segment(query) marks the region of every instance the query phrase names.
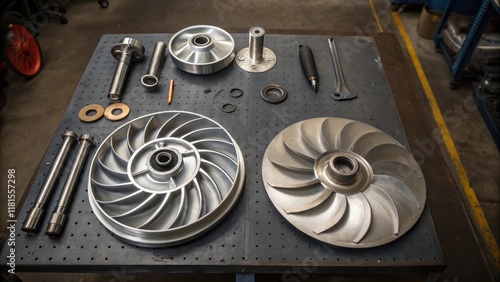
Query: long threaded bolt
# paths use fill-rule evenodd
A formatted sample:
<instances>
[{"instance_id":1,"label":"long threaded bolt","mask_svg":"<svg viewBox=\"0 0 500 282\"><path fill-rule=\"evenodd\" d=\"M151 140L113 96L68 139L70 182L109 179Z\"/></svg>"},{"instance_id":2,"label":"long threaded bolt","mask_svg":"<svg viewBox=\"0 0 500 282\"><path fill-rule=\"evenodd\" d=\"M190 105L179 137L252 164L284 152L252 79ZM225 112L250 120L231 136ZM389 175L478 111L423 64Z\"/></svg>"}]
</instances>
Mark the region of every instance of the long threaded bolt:
<instances>
[{"instance_id":1,"label":"long threaded bolt","mask_svg":"<svg viewBox=\"0 0 500 282\"><path fill-rule=\"evenodd\" d=\"M60 235L66 221L69 204L80 174L86 159L90 147L94 145L94 137L89 134L84 134L79 138L80 143L78 149L77 154L71 168L61 193L56 207L49 221L45 234L52 238L58 237Z\"/></svg>"},{"instance_id":2,"label":"long threaded bolt","mask_svg":"<svg viewBox=\"0 0 500 282\"><path fill-rule=\"evenodd\" d=\"M142 77L141 81L144 86L150 88L157 86L158 82L159 71L163 62L166 46L167 45L163 42L160 41L156 43L154 51L152 56L147 74Z\"/></svg>"},{"instance_id":3,"label":"long threaded bolt","mask_svg":"<svg viewBox=\"0 0 500 282\"><path fill-rule=\"evenodd\" d=\"M143 59L145 51L145 49L141 42L135 39L131 38L123 38L119 43L112 48L111 52L114 58L118 60L118 64L115 71L108 95L108 98L113 102L121 102L121 95L128 71L129 66L132 61L139 61Z\"/></svg>"},{"instance_id":4,"label":"long threaded bolt","mask_svg":"<svg viewBox=\"0 0 500 282\"><path fill-rule=\"evenodd\" d=\"M61 135L64 141L59 150L50 169L34 205L30 211L22 227L23 231L32 233L37 231L39 224L40 220L43 216L45 207L48 200L49 199L67 156L70 149L74 142L79 137L74 132L70 131L66 131Z\"/></svg>"}]
</instances>

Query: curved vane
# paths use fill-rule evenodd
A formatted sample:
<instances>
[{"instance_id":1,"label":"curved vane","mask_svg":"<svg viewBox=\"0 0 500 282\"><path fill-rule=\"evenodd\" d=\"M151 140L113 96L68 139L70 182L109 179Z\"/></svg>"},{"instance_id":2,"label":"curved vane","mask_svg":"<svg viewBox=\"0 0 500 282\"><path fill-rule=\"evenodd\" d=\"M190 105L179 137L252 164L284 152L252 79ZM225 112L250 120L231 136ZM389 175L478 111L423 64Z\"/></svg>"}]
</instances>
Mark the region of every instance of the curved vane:
<instances>
[{"instance_id":1,"label":"curved vane","mask_svg":"<svg viewBox=\"0 0 500 282\"><path fill-rule=\"evenodd\" d=\"M262 166L262 173L266 191L278 211L297 228L316 239L335 245L353 248L364 248L377 246L393 241L408 231L416 222L422 213L426 198L425 182L420 168L410 152L392 137L372 126L352 120L337 118L315 118L291 125L276 136L269 145L265 153Z\"/></svg>"},{"instance_id":2,"label":"curved vane","mask_svg":"<svg viewBox=\"0 0 500 282\"><path fill-rule=\"evenodd\" d=\"M88 193L92 209L104 226L124 240L135 245L150 247L160 247L178 244L194 238L212 227L229 212L241 193L244 181L244 164L241 151L229 133L216 122L203 116L189 112L169 111L140 117L125 124L113 132L99 147L91 165Z\"/></svg>"}]
</instances>

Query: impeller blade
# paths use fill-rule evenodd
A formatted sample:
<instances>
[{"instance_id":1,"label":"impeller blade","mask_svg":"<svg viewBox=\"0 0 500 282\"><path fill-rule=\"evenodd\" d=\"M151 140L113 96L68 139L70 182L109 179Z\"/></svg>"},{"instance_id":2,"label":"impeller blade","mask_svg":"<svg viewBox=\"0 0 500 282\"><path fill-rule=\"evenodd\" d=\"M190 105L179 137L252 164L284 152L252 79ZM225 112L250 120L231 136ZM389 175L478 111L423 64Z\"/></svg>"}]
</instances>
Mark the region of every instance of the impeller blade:
<instances>
[{"instance_id":1,"label":"impeller blade","mask_svg":"<svg viewBox=\"0 0 500 282\"><path fill-rule=\"evenodd\" d=\"M318 157L320 153L319 153L306 142L303 137L301 131L301 123L297 123L285 129L282 133L282 137L283 141L288 148L296 154L300 156L309 160L314 161Z\"/></svg>"},{"instance_id":2,"label":"impeller blade","mask_svg":"<svg viewBox=\"0 0 500 282\"><path fill-rule=\"evenodd\" d=\"M278 142L273 142L272 147L268 151L267 157L268 157L270 161L276 165L292 170L292 171L313 173L313 162L310 160L299 156L292 151L287 148L282 139L282 134L280 134L276 137Z\"/></svg>"},{"instance_id":3,"label":"impeller blade","mask_svg":"<svg viewBox=\"0 0 500 282\"><path fill-rule=\"evenodd\" d=\"M303 205L295 206L291 208L284 209L286 213L290 214L291 213L297 213L309 210L314 208L320 205L332 195L333 191L326 189L325 189L323 193L317 198L313 201Z\"/></svg>"},{"instance_id":4,"label":"impeller blade","mask_svg":"<svg viewBox=\"0 0 500 282\"><path fill-rule=\"evenodd\" d=\"M331 149L324 139L322 135L316 133L321 132L321 131L326 118L316 118L318 119L313 119L305 121L301 125L301 133L304 139L314 150L320 154Z\"/></svg>"},{"instance_id":5,"label":"impeller blade","mask_svg":"<svg viewBox=\"0 0 500 282\"><path fill-rule=\"evenodd\" d=\"M347 199L345 195L340 194L336 194L335 199L333 205L334 205L333 209L334 211L333 215L330 220L321 225L314 230L314 233L318 234L318 235L332 228L341 220L345 213L347 208Z\"/></svg>"}]
</instances>

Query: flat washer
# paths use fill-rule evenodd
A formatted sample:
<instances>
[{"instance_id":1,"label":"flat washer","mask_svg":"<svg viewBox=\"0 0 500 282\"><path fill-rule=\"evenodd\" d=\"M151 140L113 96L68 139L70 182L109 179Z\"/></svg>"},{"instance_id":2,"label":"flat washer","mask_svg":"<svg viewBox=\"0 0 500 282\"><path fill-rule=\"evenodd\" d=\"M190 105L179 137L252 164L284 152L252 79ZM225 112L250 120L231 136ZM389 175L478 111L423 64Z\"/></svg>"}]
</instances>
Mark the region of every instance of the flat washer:
<instances>
[{"instance_id":1,"label":"flat washer","mask_svg":"<svg viewBox=\"0 0 500 282\"><path fill-rule=\"evenodd\" d=\"M243 94L243 90L242 90L238 88L232 88L230 91L230 96L234 98L237 98L242 96Z\"/></svg>"},{"instance_id":2,"label":"flat washer","mask_svg":"<svg viewBox=\"0 0 500 282\"><path fill-rule=\"evenodd\" d=\"M104 113L104 107L98 104L89 104L80 110L78 115L80 120L84 122L92 122L96 121L102 117ZM90 113L92 111L93 111L97 112L93 115L88 115L89 111Z\"/></svg>"},{"instance_id":3,"label":"flat washer","mask_svg":"<svg viewBox=\"0 0 500 282\"><path fill-rule=\"evenodd\" d=\"M226 103L224 104L223 104L221 108L223 112L227 113L231 113L235 111L236 110L236 106L234 104L230 103Z\"/></svg>"},{"instance_id":4,"label":"flat washer","mask_svg":"<svg viewBox=\"0 0 500 282\"><path fill-rule=\"evenodd\" d=\"M260 94L262 98L262 99L269 103L276 104L280 103L287 99L288 95L288 91L286 89L279 85L275 84L268 84L270 85L266 85L261 91Z\"/></svg>"},{"instance_id":5,"label":"flat washer","mask_svg":"<svg viewBox=\"0 0 500 282\"><path fill-rule=\"evenodd\" d=\"M119 121L124 119L129 115L130 111L130 109L128 105L121 103L114 103L116 104L112 104L105 109L104 114L104 115L108 120L113 121ZM117 114L112 113L116 110L121 110L121 113Z\"/></svg>"}]
</instances>

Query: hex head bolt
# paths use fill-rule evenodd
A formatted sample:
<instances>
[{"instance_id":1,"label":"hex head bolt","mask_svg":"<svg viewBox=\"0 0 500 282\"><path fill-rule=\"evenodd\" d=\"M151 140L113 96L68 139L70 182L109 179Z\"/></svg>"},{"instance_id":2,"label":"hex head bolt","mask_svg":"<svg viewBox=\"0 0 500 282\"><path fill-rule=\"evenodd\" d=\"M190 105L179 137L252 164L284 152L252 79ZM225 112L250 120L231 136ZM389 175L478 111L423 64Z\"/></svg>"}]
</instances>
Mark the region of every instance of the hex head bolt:
<instances>
[{"instance_id":1,"label":"hex head bolt","mask_svg":"<svg viewBox=\"0 0 500 282\"><path fill-rule=\"evenodd\" d=\"M77 153L69 172L65 183L60 195L57 205L49 221L45 234L52 238L58 237L60 235L66 221L67 213L72 195L74 191L80 174L86 159L90 147L95 144L93 135L88 134L82 134L79 140L80 141Z\"/></svg>"},{"instance_id":2,"label":"hex head bolt","mask_svg":"<svg viewBox=\"0 0 500 282\"><path fill-rule=\"evenodd\" d=\"M122 39L119 43L112 48L111 52L113 56L118 62L110 88L108 95L108 98L113 102L121 102L121 95L128 71L129 66L132 61L139 61L143 59L144 55L145 49L141 42L135 39L126 37Z\"/></svg>"},{"instance_id":3,"label":"hex head bolt","mask_svg":"<svg viewBox=\"0 0 500 282\"><path fill-rule=\"evenodd\" d=\"M144 86L148 88L153 88L157 86L158 82L159 71L163 62L166 48L166 44L160 41L156 43L155 47L150 63L147 74L142 77L141 81Z\"/></svg>"},{"instance_id":4,"label":"hex head bolt","mask_svg":"<svg viewBox=\"0 0 500 282\"><path fill-rule=\"evenodd\" d=\"M71 131L66 131L62 134L63 142L57 154L49 171L35 203L24 222L22 228L23 231L31 233L36 232L38 228L40 220L44 213L44 209L49 198L52 192L66 158L71 147L74 142L78 137L78 135Z\"/></svg>"}]
</instances>

